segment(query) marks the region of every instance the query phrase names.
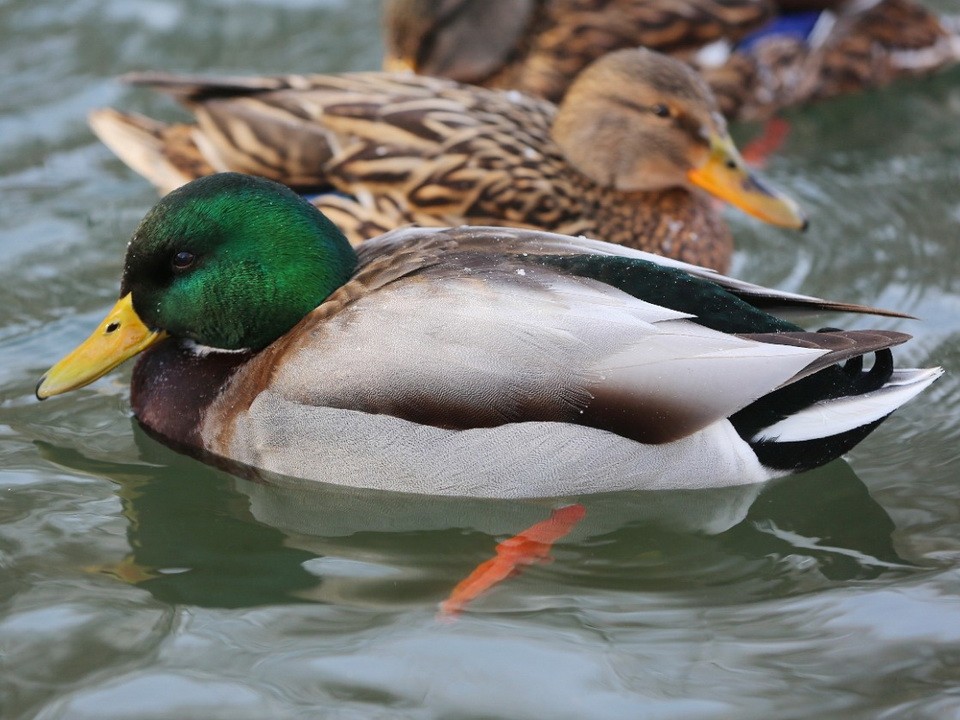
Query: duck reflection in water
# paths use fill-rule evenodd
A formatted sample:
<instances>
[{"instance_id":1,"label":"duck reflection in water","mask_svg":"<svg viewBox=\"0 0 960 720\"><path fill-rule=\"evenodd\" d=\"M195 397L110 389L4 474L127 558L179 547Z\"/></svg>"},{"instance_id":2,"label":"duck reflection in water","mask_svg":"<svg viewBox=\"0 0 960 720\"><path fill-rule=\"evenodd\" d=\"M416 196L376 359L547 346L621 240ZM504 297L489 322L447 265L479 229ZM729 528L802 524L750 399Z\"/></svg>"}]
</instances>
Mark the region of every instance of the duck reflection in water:
<instances>
[{"instance_id":1,"label":"duck reflection in water","mask_svg":"<svg viewBox=\"0 0 960 720\"><path fill-rule=\"evenodd\" d=\"M764 485L690 491L626 492L577 498L578 502L558 500L514 501L419 496L358 489L264 474L240 479L162 448L137 427L135 435L144 463L121 464L91 459L73 450L45 447L45 455L60 465L114 481L127 520L130 552L124 559L92 568L144 589L163 602L214 607L249 607L285 603L316 602L386 611L440 602L441 614L451 615L495 601L498 590L478 601L477 596L530 563L556 558L552 571L562 574L590 572L589 585L620 587L625 580L643 591L689 591L739 581L740 573L725 578L732 564L769 565L770 558L811 557L826 582L872 579L886 573L910 571L910 563L899 556L891 539L895 524L845 462L839 460L821 469ZM784 562L771 581L790 581L793 565Z\"/></svg>"}]
</instances>

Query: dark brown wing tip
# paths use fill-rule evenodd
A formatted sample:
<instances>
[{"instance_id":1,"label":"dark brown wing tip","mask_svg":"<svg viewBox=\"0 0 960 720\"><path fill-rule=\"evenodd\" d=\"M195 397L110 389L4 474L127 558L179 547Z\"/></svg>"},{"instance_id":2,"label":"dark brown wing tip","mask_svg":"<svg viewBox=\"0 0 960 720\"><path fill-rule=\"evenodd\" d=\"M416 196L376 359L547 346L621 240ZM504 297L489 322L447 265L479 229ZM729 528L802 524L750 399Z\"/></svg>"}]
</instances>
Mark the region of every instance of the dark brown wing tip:
<instances>
[{"instance_id":1,"label":"dark brown wing tip","mask_svg":"<svg viewBox=\"0 0 960 720\"><path fill-rule=\"evenodd\" d=\"M855 303L841 302L812 297L796 297L738 291L737 287L730 291L742 297L755 306L773 312L777 309L795 309L811 311L845 312L913 320L920 319L915 316L904 312Z\"/></svg>"},{"instance_id":2,"label":"dark brown wing tip","mask_svg":"<svg viewBox=\"0 0 960 720\"><path fill-rule=\"evenodd\" d=\"M840 312L848 312L860 314L868 314L878 316L918 320L916 316L903 312L861 304L826 301L823 306L823 309Z\"/></svg>"},{"instance_id":3,"label":"dark brown wing tip","mask_svg":"<svg viewBox=\"0 0 960 720\"><path fill-rule=\"evenodd\" d=\"M824 330L819 332L807 331L737 334L740 337L770 344L789 345L799 347L823 349L833 351L843 348L859 348L862 354L902 344L912 338L911 334L890 330L871 330Z\"/></svg>"},{"instance_id":4,"label":"dark brown wing tip","mask_svg":"<svg viewBox=\"0 0 960 720\"><path fill-rule=\"evenodd\" d=\"M821 356L784 384L789 384L834 364L840 363L849 359L881 351L905 343L913 337L909 334L890 330L827 330L820 332L792 332L770 333L738 334L739 337L765 343L824 350L828 352Z\"/></svg>"}]
</instances>

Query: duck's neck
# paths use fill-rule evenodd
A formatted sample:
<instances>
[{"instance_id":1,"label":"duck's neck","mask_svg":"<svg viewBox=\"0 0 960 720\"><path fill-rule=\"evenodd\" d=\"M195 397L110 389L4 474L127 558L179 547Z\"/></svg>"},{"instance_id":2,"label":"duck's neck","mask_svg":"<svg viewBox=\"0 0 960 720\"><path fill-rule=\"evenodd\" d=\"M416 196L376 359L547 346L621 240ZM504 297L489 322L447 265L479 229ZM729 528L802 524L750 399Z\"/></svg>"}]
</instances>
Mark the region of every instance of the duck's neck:
<instances>
[{"instance_id":1,"label":"duck's neck","mask_svg":"<svg viewBox=\"0 0 960 720\"><path fill-rule=\"evenodd\" d=\"M218 352L200 353L183 342L169 339L143 353L136 363L131 381L131 404L138 421L153 434L179 449L202 448L203 442L200 433L206 410L211 405L234 372L252 357L253 353Z\"/></svg>"},{"instance_id":2,"label":"duck's neck","mask_svg":"<svg viewBox=\"0 0 960 720\"><path fill-rule=\"evenodd\" d=\"M703 194L677 188L655 192L624 192L609 188L584 186L581 196L581 207L586 208L582 216L591 218L591 227L584 229L562 227L558 230L570 234L587 233L610 242L712 268L724 273L728 270L733 250L732 235L722 216L713 206L712 200Z\"/></svg>"}]
</instances>

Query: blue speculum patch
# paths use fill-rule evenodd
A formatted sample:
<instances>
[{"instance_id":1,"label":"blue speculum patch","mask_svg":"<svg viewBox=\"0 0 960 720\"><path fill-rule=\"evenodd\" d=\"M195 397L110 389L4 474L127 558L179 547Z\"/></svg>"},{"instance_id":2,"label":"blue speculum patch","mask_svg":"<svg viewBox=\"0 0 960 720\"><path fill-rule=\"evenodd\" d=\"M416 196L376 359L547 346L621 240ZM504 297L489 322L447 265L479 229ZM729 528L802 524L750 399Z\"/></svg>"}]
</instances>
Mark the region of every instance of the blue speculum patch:
<instances>
[{"instance_id":1,"label":"blue speculum patch","mask_svg":"<svg viewBox=\"0 0 960 720\"><path fill-rule=\"evenodd\" d=\"M742 39L737 45L736 49L743 52L751 52L759 42L768 38L778 36L805 41L809 39L818 21L822 15L824 11L802 11L779 16L760 29Z\"/></svg>"}]
</instances>

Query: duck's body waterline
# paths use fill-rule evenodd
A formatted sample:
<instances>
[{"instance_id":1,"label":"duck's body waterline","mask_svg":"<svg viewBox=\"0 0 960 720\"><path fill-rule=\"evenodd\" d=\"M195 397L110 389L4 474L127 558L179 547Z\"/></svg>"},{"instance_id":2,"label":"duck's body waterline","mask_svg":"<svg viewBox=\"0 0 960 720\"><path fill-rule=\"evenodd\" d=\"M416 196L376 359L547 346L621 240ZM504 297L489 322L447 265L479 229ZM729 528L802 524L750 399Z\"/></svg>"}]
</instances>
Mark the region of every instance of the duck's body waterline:
<instances>
[{"instance_id":1,"label":"duck's body waterline","mask_svg":"<svg viewBox=\"0 0 960 720\"><path fill-rule=\"evenodd\" d=\"M137 419L155 439L235 473L256 475L258 470L304 479L355 487L425 494L500 498L551 497L637 489L656 490L689 489L756 484L787 473L763 468L727 420L668 444L641 444L603 430L560 422L520 422L461 430L428 425L389 415L293 402L272 391L262 391L245 411L232 417L222 411L238 399L228 389L231 377L251 358L214 353L200 357L173 339L148 351L137 362L131 384L131 402Z\"/></svg>"},{"instance_id":2,"label":"duck's body waterline","mask_svg":"<svg viewBox=\"0 0 960 720\"><path fill-rule=\"evenodd\" d=\"M351 485L421 493L500 497L552 496L618 490L717 487L758 482L829 461L859 442L890 412L935 380L940 370L893 370L888 348L909 338L894 331L805 333L752 304L860 311L870 310L761 288L698 268L600 242L533 231L496 228L406 229L363 244L354 260L345 240L312 207L289 191L262 179L226 174L194 182L164 199L135 236L123 283L125 297L149 297L144 324L161 333L174 323L193 327L147 349L133 373L132 400L139 422L172 444L273 472ZM285 319L283 284L274 285L252 308L222 306L223 298L256 297L235 285L258 281L263 268L238 274L225 257L267 264L302 244L304 263L318 262L316 307L291 327ZM277 324L268 343L241 336L230 349L252 347L250 352L197 352L182 341L222 347L233 334L210 338L202 327L207 314L258 312L257 329ZM68 389L59 379L71 369L55 366L37 391L41 397ZM863 373L856 358L877 352L877 371ZM264 217L280 222L289 213L293 219L264 236ZM197 259L186 268L176 267L187 251ZM311 261L307 249L316 242L325 248ZM169 300L193 296L196 309ZM110 356L99 369L116 365ZM229 207L222 217L210 209ZM100 330L88 342L100 344Z\"/></svg>"}]
</instances>

